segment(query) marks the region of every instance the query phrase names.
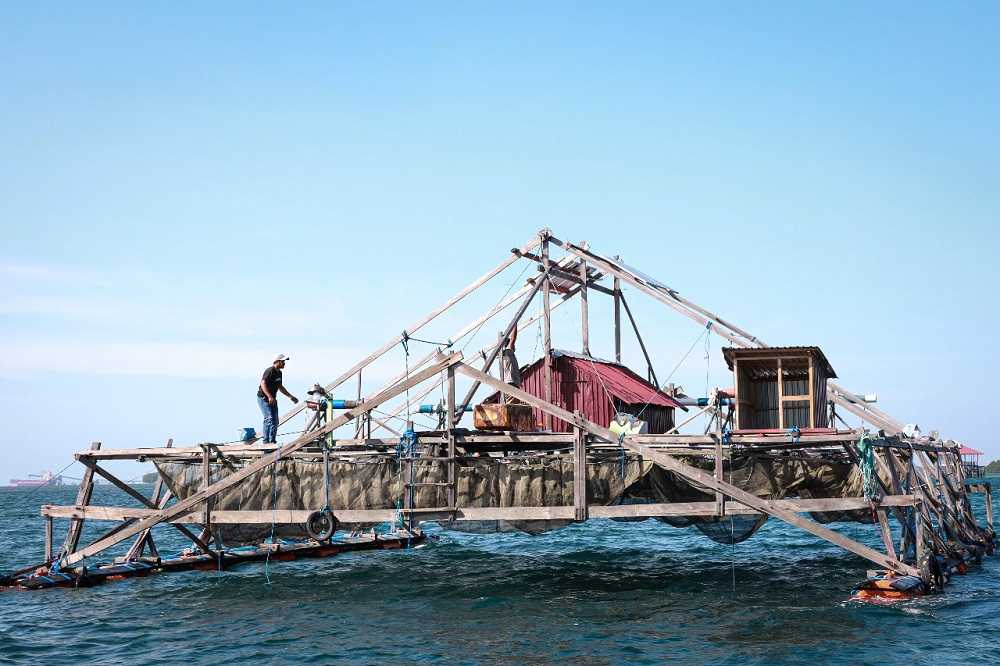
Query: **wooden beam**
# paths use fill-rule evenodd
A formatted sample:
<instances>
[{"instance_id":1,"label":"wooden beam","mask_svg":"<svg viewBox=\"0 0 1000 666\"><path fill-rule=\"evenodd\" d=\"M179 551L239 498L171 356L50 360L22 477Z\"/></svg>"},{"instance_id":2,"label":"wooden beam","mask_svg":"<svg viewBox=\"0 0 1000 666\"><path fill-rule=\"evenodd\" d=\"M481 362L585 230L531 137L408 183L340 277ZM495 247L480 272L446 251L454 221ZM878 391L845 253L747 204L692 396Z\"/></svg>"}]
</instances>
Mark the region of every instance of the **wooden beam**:
<instances>
[{"instance_id":1,"label":"wooden beam","mask_svg":"<svg viewBox=\"0 0 1000 666\"><path fill-rule=\"evenodd\" d=\"M529 252L539 245L541 241L540 236L535 236L519 249L512 250L511 255L495 267L461 290L442 305L405 329L403 333L396 336L353 366L324 388L329 392L332 391L355 374L401 343L405 335L414 333L472 293L518 260L521 254ZM305 409L305 400L297 405L279 419L279 427Z\"/></svg>"},{"instance_id":2,"label":"wooden beam","mask_svg":"<svg viewBox=\"0 0 1000 666\"><path fill-rule=\"evenodd\" d=\"M146 545L150 540L151 531L147 530L139 534L133 545L129 550L127 556L128 559L133 559L141 557ZM154 505L160 508L160 497L163 485L163 477L158 473L150 499ZM173 447L173 438L168 438L165 448L169 449Z\"/></svg>"},{"instance_id":3,"label":"wooden beam","mask_svg":"<svg viewBox=\"0 0 1000 666\"><path fill-rule=\"evenodd\" d=\"M620 300L625 310L627 316L630 322L639 345L647 364L648 373L651 380L655 387L659 390L659 385L652 362L639 330L636 322L625 298L621 293Z\"/></svg>"},{"instance_id":4,"label":"wooden beam","mask_svg":"<svg viewBox=\"0 0 1000 666\"><path fill-rule=\"evenodd\" d=\"M917 575L918 571L914 568L844 536L817 523L800 517L794 513L783 509L769 501L758 497L726 482L720 481L702 470L684 463L671 456L644 445L635 443L627 435L621 442L623 446L641 455L658 465L710 490L720 490L732 499L791 524L889 569L902 573ZM458 371L473 378L477 378L499 390L506 388L507 392L528 404L579 427L609 442L619 441L617 436L610 430L542 400L510 385L506 385L463 363L456 365Z\"/></svg>"},{"instance_id":5,"label":"wooden beam","mask_svg":"<svg viewBox=\"0 0 1000 666\"><path fill-rule=\"evenodd\" d=\"M581 428L574 428L574 454L573 459L574 471L573 497L575 513L575 520L580 522L588 520L587 475L587 453L586 434Z\"/></svg>"},{"instance_id":6,"label":"wooden beam","mask_svg":"<svg viewBox=\"0 0 1000 666\"><path fill-rule=\"evenodd\" d=\"M44 537L45 562L50 562L53 558L53 518L47 515L44 519L45 528Z\"/></svg>"},{"instance_id":7,"label":"wooden beam","mask_svg":"<svg viewBox=\"0 0 1000 666\"><path fill-rule=\"evenodd\" d=\"M620 279L614 276L613 285L614 309L614 340L615 362L621 364L621 292Z\"/></svg>"},{"instance_id":8,"label":"wooden beam","mask_svg":"<svg viewBox=\"0 0 1000 666\"><path fill-rule=\"evenodd\" d=\"M779 357L776 361L777 372L778 420L778 429L785 430L784 416L783 393L782 359Z\"/></svg>"},{"instance_id":9,"label":"wooden beam","mask_svg":"<svg viewBox=\"0 0 1000 666\"><path fill-rule=\"evenodd\" d=\"M457 493L458 477L456 461L456 443L455 430L459 417L456 411L456 380L454 367L450 366L447 370L447 388L446 419L445 424L447 428L447 453L448 461L447 465L448 483L447 502L449 506L457 506Z\"/></svg>"},{"instance_id":10,"label":"wooden beam","mask_svg":"<svg viewBox=\"0 0 1000 666\"><path fill-rule=\"evenodd\" d=\"M483 371L488 372L505 345L507 344L511 334L518 325L520 319L543 284L539 281L523 300L516 313L506 327L498 343L492 350L486 358L483 364ZM473 398L480 385L480 382L474 382L467 392L464 398L457 409L457 414L464 414L464 411Z\"/></svg>"},{"instance_id":11,"label":"wooden beam","mask_svg":"<svg viewBox=\"0 0 1000 666\"><path fill-rule=\"evenodd\" d=\"M356 413L364 413L397 395L461 361L461 353L457 353L444 357L432 366L414 375L409 379L375 396L353 410L348 410L318 430L304 434L254 463L247 465L240 470L223 478L210 486L167 508L159 509L157 513L110 537L102 540L64 558L64 566L72 565L148 528L173 517L187 512L206 498L217 494L235 485L279 460L283 454L291 453L318 439L353 419Z\"/></svg>"},{"instance_id":12,"label":"wooden beam","mask_svg":"<svg viewBox=\"0 0 1000 666\"><path fill-rule=\"evenodd\" d=\"M581 316L582 353L586 356L591 356L589 334L589 319L588 282L587 265L586 261L581 261L579 265L580 280Z\"/></svg>"},{"instance_id":13,"label":"wooden beam","mask_svg":"<svg viewBox=\"0 0 1000 666\"><path fill-rule=\"evenodd\" d=\"M89 504L92 496L93 488L93 477L94 473L92 469L86 467L78 491L76 501L76 505L81 506L85 506ZM83 526L83 520L73 520L70 525L62 547L61 554L71 553L77 549L81 535ZM93 442L90 447L90 451L98 451L101 447L101 442Z\"/></svg>"},{"instance_id":14,"label":"wooden beam","mask_svg":"<svg viewBox=\"0 0 1000 666\"><path fill-rule=\"evenodd\" d=\"M886 513L886 509L881 507L876 510L877 518L883 542L885 546L887 555L892 559L897 559L892 539L891 532Z\"/></svg>"},{"instance_id":15,"label":"wooden beam","mask_svg":"<svg viewBox=\"0 0 1000 666\"><path fill-rule=\"evenodd\" d=\"M739 362L739 358L733 358L734 390L735 412L735 429L740 429L744 426L741 420L741 405L743 393L743 389L740 384Z\"/></svg>"},{"instance_id":16,"label":"wooden beam","mask_svg":"<svg viewBox=\"0 0 1000 666\"><path fill-rule=\"evenodd\" d=\"M112 474L99 466L94 462L87 459L81 459L82 463L107 480L127 494L153 510L158 510L157 506L135 490ZM174 527L193 542L205 553L212 554L211 550L205 541L195 535L184 527L175 524Z\"/></svg>"},{"instance_id":17,"label":"wooden beam","mask_svg":"<svg viewBox=\"0 0 1000 666\"><path fill-rule=\"evenodd\" d=\"M421 520L514 520L577 519L575 506L506 507L442 507L413 509L412 513ZM645 517L710 517L716 515L716 502L711 501L614 505L588 504L588 518ZM156 510L145 508L92 506L86 507L43 505L40 511L42 516L55 519L82 518L93 521L113 521L140 520L156 515ZM212 513L212 525L251 524L303 525L313 509L266 510L217 510ZM863 497L831 498L773 500L773 504L785 510L800 513L866 510L871 504ZM333 507L334 514L342 524L356 524L390 521L395 517L396 509L340 509ZM166 522L173 524L200 525L204 517L200 511L190 511L173 517ZM761 515L762 512L734 500L727 502L725 515ZM883 506L913 506L919 504L920 498L913 495L887 496Z\"/></svg>"},{"instance_id":18,"label":"wooden beam","mask_svg":"<svg viewBox=\"0 0 1000 666\"><path fill-rule=\"evenodd\" d=\"M544 386L543 395L546 401L551 403L553 392L552 382L553 370L553 364L551 334L551 305L550 301L551 283L549 248L548 237L542 239L542 256L545 279L543 294L543 335L544 353L543 372ZM552 430L552 421L549 415L545 414L543 420L543 426L545 430Z\"/></svg>"}]
</instances>

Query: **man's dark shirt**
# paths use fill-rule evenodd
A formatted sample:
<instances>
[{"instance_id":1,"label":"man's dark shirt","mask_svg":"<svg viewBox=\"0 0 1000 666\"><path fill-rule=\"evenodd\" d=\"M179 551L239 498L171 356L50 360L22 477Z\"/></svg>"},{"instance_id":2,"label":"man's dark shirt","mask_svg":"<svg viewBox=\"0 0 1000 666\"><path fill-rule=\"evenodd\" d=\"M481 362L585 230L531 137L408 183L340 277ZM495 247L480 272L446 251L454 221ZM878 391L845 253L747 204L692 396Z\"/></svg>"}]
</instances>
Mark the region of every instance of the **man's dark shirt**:
<instances>
[{"instance_id":1,"label":"man's dark shirt","mask_svg":"<svg viewBox=\"0 0 1000 666\"><path fill-rule=\"evenodd\" d=\"M267 368L263 373L262 380L273 398L277 398L277 390L282 384L282 371L273 365ZM262 389L258 388L257 396L260 398L268 398Z\"/></svg>"}]
</instances>

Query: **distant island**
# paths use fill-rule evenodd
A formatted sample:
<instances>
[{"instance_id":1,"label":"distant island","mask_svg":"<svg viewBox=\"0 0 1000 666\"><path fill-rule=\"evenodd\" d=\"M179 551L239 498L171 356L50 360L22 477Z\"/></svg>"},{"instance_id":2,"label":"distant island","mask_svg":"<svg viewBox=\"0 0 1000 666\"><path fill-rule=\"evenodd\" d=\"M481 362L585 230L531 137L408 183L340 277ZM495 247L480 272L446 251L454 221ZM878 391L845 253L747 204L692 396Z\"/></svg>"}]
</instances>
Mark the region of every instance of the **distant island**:
<instances>
[{"instance_id":1,"label":"distant island","mask_svg":"<svg viewBox=\"0 0 1000 666\"><path fill-rule=\"evenodd\" d=\"M985 468L985 474L990 475L1000 475L1000 460L996 460L987 464Z\"/></svg>"},{"instance_id":2,"label":"distant island","mask_svg":"<svg viewBox=\"0 0 1000 666\"><path fill-rule=\"evenodd\" d=\"M158 477L158 472L153 472L143 474L142 479L142 484L154 484Z\"/></svg>"}]
</instances>

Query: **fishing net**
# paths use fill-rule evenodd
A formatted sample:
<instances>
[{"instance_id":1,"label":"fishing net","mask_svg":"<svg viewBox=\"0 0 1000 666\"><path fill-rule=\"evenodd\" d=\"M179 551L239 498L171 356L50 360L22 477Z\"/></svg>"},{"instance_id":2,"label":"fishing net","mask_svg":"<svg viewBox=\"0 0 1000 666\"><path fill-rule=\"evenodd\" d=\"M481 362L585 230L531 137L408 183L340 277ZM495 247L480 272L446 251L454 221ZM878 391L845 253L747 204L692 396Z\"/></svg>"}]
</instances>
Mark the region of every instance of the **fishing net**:
<instances>
[{"instance_id":1,"label":"fishing net","mask_svg":"<svg viewBox=\"0 0 1000 666\"><path fill-rule=\"evenodd\" d=\"M570 457L533 455L521 457L472 457L457 465L456 503L461 508L573 506L574 465ZM401 504L405 483L412 483L413 505L416 509L447 507L447 464L440 461L415 459L411 479L406 463L393 454L376 454L362 458L336 459L330 462L330 505L333 511L348 509L397 509ZM856 465L835 460L749 453L726 460L723 479L750 493L766 499L852 497L862 497L864 480ZM587 489L589 504L713 502L715 493L633 455L615 454L587 463ZM324 506L324 482L322 457L284 459L216 496L212 510L317 510ZM735 543L750 537L767 520L765 515L739 515L731 517L665 517L656 519L676 527L692 526L719 543ZM535 534L565 526L570 520L443 521L444 528L478 533L520 531ZM268 537L304 538L304 526L268 523L220 526L221 536L227 544L258 542ZM182 500L203 488L201 462L159 461L156 465L169 488ZM867 511L837 511L811 514L818 522L851 521L867 522L871 519ZM212 483L239 469L239 464L211 464ZM714 468L713 458L688 456L684 461L708 471ZM443 455L435 445L426 449L426 458Z\"/></svg>"}]
</instances>

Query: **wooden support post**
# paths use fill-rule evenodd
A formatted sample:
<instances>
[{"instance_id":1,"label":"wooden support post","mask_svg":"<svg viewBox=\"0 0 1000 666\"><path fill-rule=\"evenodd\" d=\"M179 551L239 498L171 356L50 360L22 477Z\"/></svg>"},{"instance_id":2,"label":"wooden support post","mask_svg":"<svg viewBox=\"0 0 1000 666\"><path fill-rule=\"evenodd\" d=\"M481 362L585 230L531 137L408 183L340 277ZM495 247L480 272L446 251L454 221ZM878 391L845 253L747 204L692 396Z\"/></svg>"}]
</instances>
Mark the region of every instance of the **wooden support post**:
<instances>
[{"instance_id":1,"label":"wooden support post","mask_svg":"<svg viewBox=\"0 0 1000 666\"><path fill-rule=\"evenodd\" d=\"M733 400L735 404L735 421L733 429L738 429L742 428L742 423L740 419L741 413L740 404L742 400L743 390L740 383L739 359L734 357L733 362L734 388L734 395Z\"/></svg>"},{"instance_id":2,"label":"wooden support post","mask_svg":"<svg viewBox=\"0 0 1000 666\"><path fill-rule=\"evenodd\" d=\"M581 287L580 286L581 308L582 344L582 353L586 356L591 356L589 340L589 322L588 283L587 263L581 259L579 268Z\"/></svg>"},{"instance_id":3,"label":"wooden support post","mask_svg":"<svg viewBox=\"0 0 1000 666\"><path fill-rule=\"evenodd\" d=\"M640 333L636 322L625 298L623 294L620 294L620 300L624 308L632 327L641 350L646 361L649 379L657 389L659 385L652 362Z\"/></svg>"},{"instance_id":4,"label":"wooden support post","mask_svg":"<svg viewBox=\"0 0 1000 666\"><path fill-rule=\"evenodd\" d=\"M447 372L447 386L446 423L447 431L448 481L447 503L449 507L457 507L457 477L455 428L457 424L459 415L456 414L456 396L455 373L454 367L448 367Z\"/></svg>"},{"instance_id":5,"label":"wooden support post","mask_svg":"<svg viewBox=\"0 0 1000 666\"><path fill-rule=\"evenodd\" d=\"M72 519L60 554L64 555L72 553L77 549L82 532L83 524L83 519ZM88 467L84 472L78 491L75 504L77 506L85 506L89 505L92 495L93 489L93 481L94 473L92 469ZM101 442L93 442L90 447L90 450L99 450L101 447Z\"/></svg>"},{"instance_id":6,"label":"wooden support post","mask_svg":"<svg viewBox=\"0 0 1000 666\"><path fill-rule=\"evenodd\" d=\"M614 307L614 341L615 359L616 363L621 363L621 292L620 279L615 277L613 283Z\"/></svg>"},{"instance_id":7,"label":"wooden support post","mask_svg":"<svg viewBox=\"0 0 1000 666\"><path fill-rule=\"evenodd\" d=\"M50 562L53 558L53 518L50 516L45 516L45 561Z\"/></svg>"},{"instance_id":8,"label":"wooden support post","mask_svg":"<svg viewBox=\"0 0 1000 666\"><path fill-rule=\"evenodd\" d=\"M715 462L714 475L717 481L722 482L724 466L721 428L717 428L715 435ZM725 497L721 489L716 489L716 512L719 517L725 515ZM721 422L721 419L716 420Z\"/></svg>"},{"instance_id":9,"label":"wooden support post","mask_svg":"<svg viewBox=\"0 0 1000 666\"><path fill-rule=\"evenodd\" d=\"M211 485L210 470L210 454L207 446L203 446L202 471L202 490L206 489ZM204 502L204 528L210 536L212 530L211 525L211 511L213 499L210 495ZM210 543L210 538L203 537L206 543Z\"/></svg>"},{"instance_id":10,"label":"wooden support post","mask_svg":"<svg viewBox=\"0 0 1000 666\"><path fill-rule=\"evenodd\" d=\"M816 392L814 386L814 359L811 353L808 358L808 384L809 408L809 424L811 428L815 428L817 426L815 416L815 394Z\"/></svg>"},{"instance_id":11,"label":"wooden support post","mask_svg":"<svg viewBox=\"0 0 1000 666\"><path fill-rule=\"evenodd\" d=\"M992 530L994 526L993 519L992 494L990 483L986 483L984 489L984 497L986 516L987 526Z\"/></svg>"},{"instance_id":12,"label":"wooden support post","mask_svg":"<svg viewBox=\"0 0 1000 666\"><path fill-rule=\"evenodd\" d=\"M782 361L780 357L777 360L777 384L778 416L778 429L785 430L784 415L784 406L783 395L784 393L783 380Z\"/></svg>"},{"instance_id":13,"label":"wooden support post","mask_svg":"<svg viewBox=\"0 0 1000 666\"><path fill-rule=\"evenodd\" d=\"M890 527L888 523L887 512L885 508L878 508L876 512L879 526L883 542L886 548L886 554L892 559L897 559L892 539Z\"/></svg>"},{"instance_id":14,"label":"wooden support post","mask_svg":"<svg viewBox=\"0 0 1000 666\"><path fill-rule=\"evenodd\" d=\"M915 551L917 565L921 563L925 553L926 547L925 541L926 537L925 532L925 523L924 508L921 503L916 512L915 520L916 536Z\"/></svg>"},{"instance_id":15,"label":"wooden support post","mask_svg":"<svg viewBox=\"0 0 1000 666\"><path fill-rule=\"evenodd\" d=\"M574 427L574 478L573 493L575 520L580 522L588 520L587 475L587 459L586 432L578 427ZM580 417L580 412L575 413Z\"/></svg>"},{"instance_id":16,"label":"wooden support post","mask_svg":"<svg viewBox=\"0 0 1000 666\"><path fill-rule=\"evenodd\" d=\"M550 266L549 247L548 238L542 240L541 252L545 274L543 292L543 327L544 361L543 376L545 384L543 394L545 401L551 403L553 394L552 380L553 372L553 365L551 335L551 313L550 292L551 280L549 270ZM543 426L545 430L552 430L552 417L546 413L543 418Z\"/></svg>"}]
</instances>

